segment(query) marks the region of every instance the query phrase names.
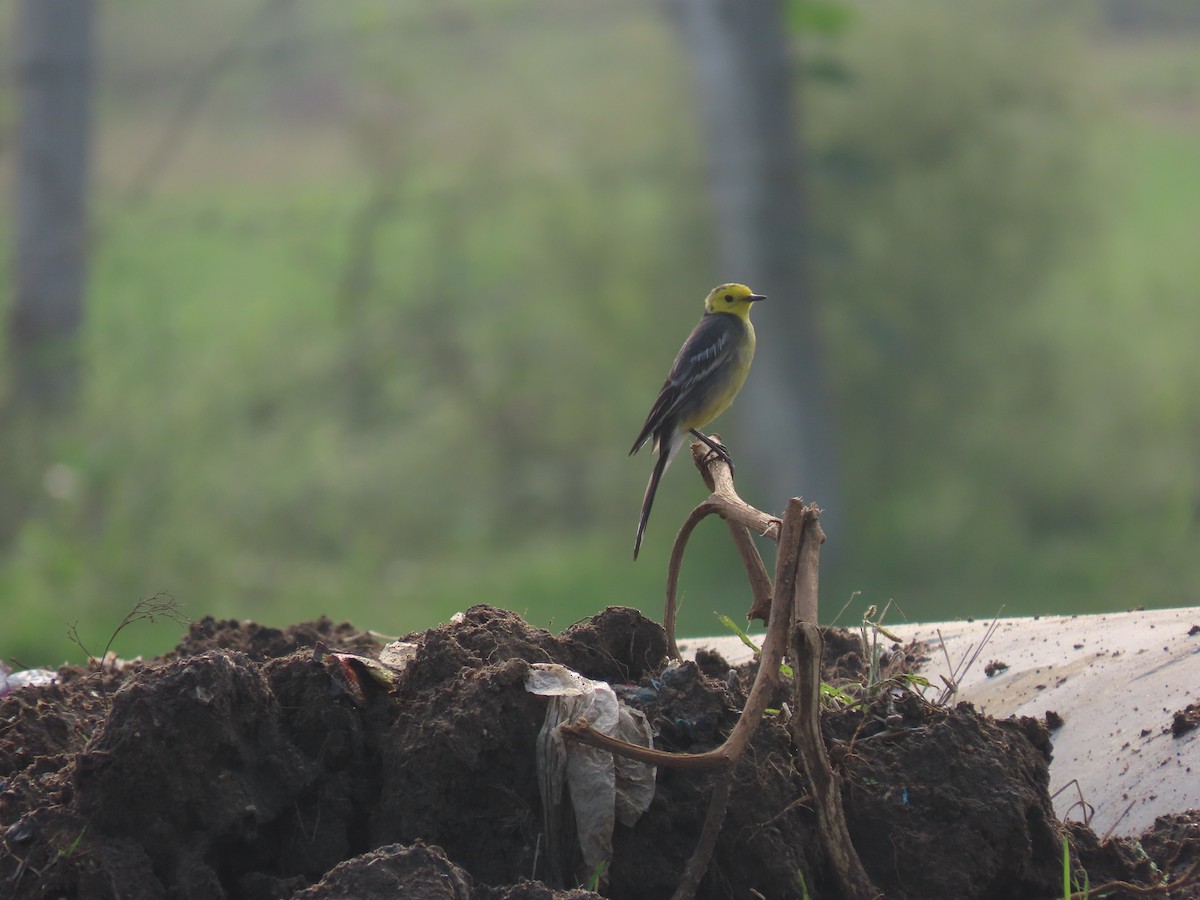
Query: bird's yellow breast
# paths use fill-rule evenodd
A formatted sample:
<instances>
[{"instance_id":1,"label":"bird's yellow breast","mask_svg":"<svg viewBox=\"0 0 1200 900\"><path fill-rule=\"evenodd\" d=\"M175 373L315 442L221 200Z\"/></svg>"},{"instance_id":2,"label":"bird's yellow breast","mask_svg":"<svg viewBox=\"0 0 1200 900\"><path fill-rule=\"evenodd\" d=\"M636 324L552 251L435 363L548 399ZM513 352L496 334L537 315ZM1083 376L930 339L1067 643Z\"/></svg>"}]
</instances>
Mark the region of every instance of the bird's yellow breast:
<instances>
[{"instance_id":1,"label":"bird's yellow breast","mask_svg":"<svg viewBox=\"0 0 1200 900\"><path fill-rule=\"evenodd\" d=\"M725 367L719 378L715 378L702 403L697 404L696 408L689 420L680 423L680 429L684 431L692 429L701 430L729 407L745 383L754 356L756 345L756 338L753 324L746 318L739 317L745 328L745 339L735 342L736 349L729 365Z\"/></svg>"}]
</instances>

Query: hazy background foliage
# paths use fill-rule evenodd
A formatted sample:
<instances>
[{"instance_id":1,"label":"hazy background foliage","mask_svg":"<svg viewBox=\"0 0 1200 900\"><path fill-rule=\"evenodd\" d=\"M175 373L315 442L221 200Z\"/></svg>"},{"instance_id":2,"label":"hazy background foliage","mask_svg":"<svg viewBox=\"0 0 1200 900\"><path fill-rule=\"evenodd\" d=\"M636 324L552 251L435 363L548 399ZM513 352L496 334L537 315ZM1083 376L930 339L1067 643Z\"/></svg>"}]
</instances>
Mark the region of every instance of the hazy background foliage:
<instances>
[{"instance_id":1,"label":"hazy background foliage","mask_svg":"<svg viewBox=\"0 0 1200 900\"><path fill-rule=\"evenodd\" d=\"M429 626L478 601L504 605L556 628L615 603L660 615L666 554L680 518L704 493L685 459L666 478L639 563L630 562L633 527L651 460L626 451L708 287L740 273L715 271L703 142L738 139L700 129L685 53L661 7L640 2L383 2L157 3L111 0L101 5L91 281L85 329L86 379L81 410L54 435L52 459L26 453L22 434L4 433L0 483L39 478L43 496L0 552L0 656L34 663L81 655L64 637L71 621L99 646L137 598L165 590L193 617L210 614L282 624L324 614L392 634ZM895 598L910 619L1197 604L1200 491L1200 303L1200 23L1187 3L1049 4L900 0L888 3L794 3L791 7L807 165L809 252L836 419L845 507L823 568L823 607L830 617L858 590L859 606ZM722 527L705 526L685 564L683 630L712 632L714 609L740 618L749 600ZM0 158L8 168L16 120L10 80L0 86ZM178 625L124 636L123 652L155 652L173 643ZM717 425L735 451L755 425L731 413ZM753 471L737 471L748 501L778 511L787 498L756 495ZM772 332L772 300L755 312L760 342L786 338Z\"/></svg>"}]
</instances>

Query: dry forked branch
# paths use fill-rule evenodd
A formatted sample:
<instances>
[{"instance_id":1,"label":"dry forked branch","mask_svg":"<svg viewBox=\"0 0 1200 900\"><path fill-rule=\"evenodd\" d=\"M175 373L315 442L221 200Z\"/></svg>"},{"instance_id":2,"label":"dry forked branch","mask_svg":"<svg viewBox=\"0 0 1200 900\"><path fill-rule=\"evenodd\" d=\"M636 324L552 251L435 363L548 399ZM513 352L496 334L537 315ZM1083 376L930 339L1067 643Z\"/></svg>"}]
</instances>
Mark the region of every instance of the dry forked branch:
<instances>
[{"instance_id":1,"label":"dry forked branch","mask_svg":"<svg viewBox=\"0 0 1200 900\"><path fill-rule=\"evenodd\" d=\"M669 655L676 660L680 658L676 640L677 592L684 551L694 528L707 516L717 514L725 520L746 571L754 601L747 618L767 622L771 611L772 595L771 581L751 535L751 530L778 543L782 521L748 505L737 494L734 488L732 472L728 464L702 442L696 440L691 446L693 460L711 494L691 512L676 536L669 562L663 625L667 635ZM710 439L720 444L719 435L713 434Z\"/></svg>"},{"instance_id":2,"label":"dry forked branch","mask_svg":"<svg viewBox=\"0 0 1200 900\"><path fill-rule=\"evenodd\" d=\"M739 719L722 745L710 751L695 754L665 752L627 743L602 733L581 722L562 726L561 731L565 737L650 764L699 769L726 768L734 764L748 745L779 682L780 667L785 653L789 623L787 604L777 611L772 604L768 628L762 644L759 670Z\"/></svg>"},{"instance_id":3,"label":"dry forked branch","mask_svg":"<svg viewBox=\"0 0 1200 900\"><path fill-rule=\"evenodd\" d=\"M817 507L792 499L782 521L746 505L735 493L729 464L698 442L692 446L693 457L713 494L691 513L681 529L672 552L667 588L667 630L672 654L678 659L674 638L674 599L685 542L698 523L713 512L725 518L743 561L755 596L755 609L769 619L756 678L739 719L722 746L701 754L678 754L651 750L607 737L581 722L562 727L563 736L656 765L728 770L718 775L699 840L672 900L691 900L708 866L726 812L732 783L732 769L748 746L780 678L780 665L790 638L796 676L792 685L796 711L791 725L804 769L809 777L819 824L819 835L842 894L852 900L873 900L881 895L869 880L849 839L836 775L832 773L821 736L819 714L821 635L816 623L820 544L824 539ZM779 542L774 590L748 531L749 527Z\"/></svg>"},{"instance_id":4,"label":"dry forked branch","mask_svg":"<svg viewBox=\"0 0 1200 900\"><path fill-rule=\"evenodd\" d=\"M820 730L820 670L823 642L817 623L818 605L819 549L825 537L819 523L819 509L793 498L785 514L776 579L777 602L783 604L782 598L790 598L791 624L790 656L794 670L793 687L794 714L789 723L802 765L810 783L821 843L829 859L843 895L854 900L869 900L879 895L862 865L850 838L841 799L840 779L830 765Z\"/></svg>"},{"instance_id":5,"label":"dry forked branch","mask_svg":"<svg viewBox=\"0 0 1200 900\"><path fill-rule=\"evenodd\" d=\"M733 731L722 747L731 747L736 732L741 739L732 749L729 762L730 768L737 762L761 719L765 704L778 682L783 649L791 625L792 599L804 519L802 515L804 508L800 501L793 500L780 526L778 537L781 549L777 557L776 578L780 602L770 604L769 622L760 657L759 669L749 698ZM687 865L672 900L692 900L707 868L727 810L732 781L732 772L728 772L718 783L711 797L700 839ZM763 693L761 710L751 704L760 688ZM732 481L730 477L729 489L732 493ZM728 474L727 464L722 464Z\"/></svg>"},{"instance_id":6,"label":"dry forked branch","mask_svg":"<svg viewBox=\"0 0 1200 900\"><path fill-rule=\"evenodd\" d=\"M748 532L748 526L775 540L779 540L781 521L749 506L734 491L731 471L728 464L701 441L692 443L693 459L713 494L691 512L677 536L669 566L665 624L671 657L678 659L679 655L675 642L675 590L686 541L694 529L707 515L715 513L725 518L740 551L743 547L742 538L748 551L741 554L755 596L755 607L764 606L768 617L768 628L761 647L759 671L738 721L723 744L713 750L697 754L663 752L621 741L593 729L585 723L566 724L561 730L565 737L650 764L699 769L724 768L735 763L747 746L778 683L780 665L783 661L789 624L786 607L777 617L771 599L771 580ZM713 434L712 439L719 442L719 436Z\"/></svg>"}]
</instances>

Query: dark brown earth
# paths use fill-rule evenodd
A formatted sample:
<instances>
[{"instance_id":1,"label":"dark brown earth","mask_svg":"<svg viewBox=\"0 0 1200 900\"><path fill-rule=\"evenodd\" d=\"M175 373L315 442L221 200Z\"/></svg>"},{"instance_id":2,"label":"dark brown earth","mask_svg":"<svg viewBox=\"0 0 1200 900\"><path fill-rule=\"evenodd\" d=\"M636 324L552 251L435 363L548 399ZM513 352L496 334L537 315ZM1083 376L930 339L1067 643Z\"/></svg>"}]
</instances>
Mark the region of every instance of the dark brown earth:
<instances>
[{"instance_id":1,"label":"dark brown earth","mask_svg":"<svg viewBox=\"0 0 1200 900\"><path fill-rule=\"evenodd\" d=\"M1200 702L1189 705L1173 714L1170 730L1174 737L1179 737L1200 726Z\"/></svg>"},{"instance_id":2,"label":"dark brown earth","mask_svg":"<svg viewBox=\"0 0 1200 900\"><path fill-rule=\"evenodd\" d=\"M571 885L545 887L546 859L533 747L547 704L523 688L530 662L557 662L612 685L650 718L660 749L697 752L718 745L743 704L753 670L732 671L718 655L664 670L666 643L661 628L631 609L612 608L557 635L531 627L511 613L479 605L453 623L410 637L420 649L391 692L361 674L362 704L345 689L352 685L313 646L375 655L382 646L369 634L323 620L280 630L248 623L201 621L162 658L109 671L63 668L58 684L19 689L0 701L0 898L307 900L407 898L542 900L596 896ZM1061 898L1063 830L1047 795L1050 742L1044 724L1032 719L993 721L968 705L939 709L897 685L863 709L826 712L822 724L830 759L841 776L850 834L869 874L887 898ZM699 897L788 898L840 896L822 853L786 725L774 718L764 722L735 772L731 804ZM618 825L606 895L624 900L669 898L696 843L714 779L727 776L660 767L652 807L632 829ZM1200 857L1200 813L1163 818L1139 840L1101 841L1082 824L1066 825L1076 884L1123 880L1146 886L1177 878ZM827 680L861 679L861 644L853 634L831 630L826 639ZM1200 897L1195 885L1157 896ZM563 870L580 872L578 856Z\"/></svg>"}]
</instances>

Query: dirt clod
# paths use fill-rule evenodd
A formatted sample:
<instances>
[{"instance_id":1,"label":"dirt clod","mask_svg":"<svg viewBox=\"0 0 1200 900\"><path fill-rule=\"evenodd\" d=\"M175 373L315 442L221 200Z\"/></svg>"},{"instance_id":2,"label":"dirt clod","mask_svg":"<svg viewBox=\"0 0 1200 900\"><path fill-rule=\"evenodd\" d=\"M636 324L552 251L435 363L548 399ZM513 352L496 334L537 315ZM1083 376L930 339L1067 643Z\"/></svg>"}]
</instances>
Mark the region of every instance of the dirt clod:
<instances>
[{"instance_id":1,"label":"dirt clod","mask_svg":"<svg viewBox=\"0 0 1200 900\"><path fill-rule=\"evenodd\" d=\"M1193 703L1173 714L1170 729L1172 735L1177 738L1196 728L1200 723L1200 703Z\"/></svg>"}]
</instances>

